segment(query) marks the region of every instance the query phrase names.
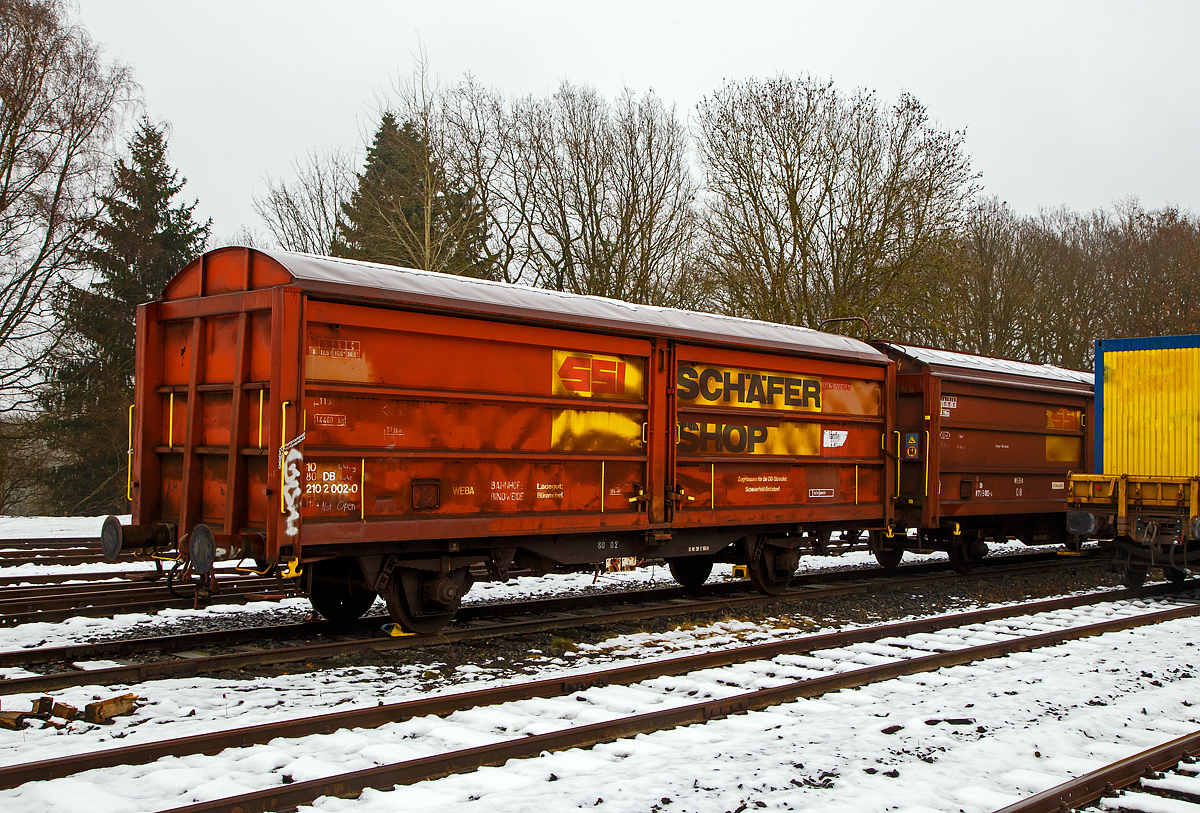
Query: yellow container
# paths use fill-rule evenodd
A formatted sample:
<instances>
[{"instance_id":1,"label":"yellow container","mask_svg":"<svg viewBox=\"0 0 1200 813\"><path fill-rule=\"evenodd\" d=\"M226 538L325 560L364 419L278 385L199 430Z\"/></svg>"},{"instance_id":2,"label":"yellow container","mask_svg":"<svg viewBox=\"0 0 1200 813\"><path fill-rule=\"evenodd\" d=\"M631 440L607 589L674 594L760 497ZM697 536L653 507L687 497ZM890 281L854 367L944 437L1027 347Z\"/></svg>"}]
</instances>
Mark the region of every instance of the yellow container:
<instances>
[{"instance_id":1,"label":"yellow container","mask_svg":"<svg viewBox=\"0 0 1200 813\"><path fill-rule=\"evenodd\" d=\"M1096 469L1105 474L1168 477L1190 477L1200 475L1200 336L1163 337L1096 341Z\"/></svg>"}]
</instances>

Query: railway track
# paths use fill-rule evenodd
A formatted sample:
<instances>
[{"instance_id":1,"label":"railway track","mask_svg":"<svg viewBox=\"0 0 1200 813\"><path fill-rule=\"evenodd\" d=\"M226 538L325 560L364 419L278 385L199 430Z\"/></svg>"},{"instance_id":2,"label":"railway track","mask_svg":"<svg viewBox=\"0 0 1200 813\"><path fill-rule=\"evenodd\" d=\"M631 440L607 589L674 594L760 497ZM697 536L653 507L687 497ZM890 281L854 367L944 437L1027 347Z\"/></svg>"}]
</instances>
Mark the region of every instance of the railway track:
<instances>
[{"instance_id":1,"label":"railway track","mask_svg":"<svg viewBox=\"0 0 1200 813\"><path fill-rule=\"evenodd\" d=\"M538 633L671 616L724 612L786 602L813 601L885 589L906 589L959 579L1034 572L1064 565L1054 554L1036 553L993 559L976 574L963 577L944 564L928 563L901 568L899 574L877 569L806 574L794 579L790 590L779 596L764 596L750 590L747 581L708 585L701 595L679 587L616 592L462 607L453 625L434 635L393 637L380 634L380 627L387 619L373 616L341 628L323 623L295 624L12 651L0 653L0 666L58 665L59 670L40 675L0 680L0 695L53 691L72 686L129 683L285 663L319 661L365 651L381 652L440 644L482 641L506 635ZM185 651L187 656L130 663L97 669L73 667L76 662ZM281 640L322 637L332 632L335 639L288 646L275 646ZM1075 565L1092 564L1094 556L1067 559ZM196 651L214 646L223 650L214 655ZM244 648L266 642L271 646L247 652Z\"/></svg>"},{"instance_id":2,"label":"railway track","mask_svg":"<svg viewBox=\"0 0 1200 813\"><path fill-rule=\"evenodd\" d=\"M28 564L47 565L74 566L97 563L100 557L100 542L98 537L47 537L41 538L0 539L0 569ZM120 555L119 561L126 563L136 561L131 553L125 552Z\"/></svg>"},{"instance_id":3,"label":"railway track","mask_svg":"<svg viewBox=\"0 0 1200 813\"><path fill-rule=\"evenodd\" d=\"M78 573L70 571L38 574L0 575L0 627L32 622L56 623L75 617L105 617L118 613L153 613L166 609L185 609L202 605L240 603L257 598L281 598L294 592L289 585L273 577L260 576L230 567L217 568L218 592L198 591L195 583L171 584L161 566L155 570L102 571ZM0 540L0 570L25 564L72 566L100 564L99 539L91 537L48 537ZM132 554L122 553L120 563L128 565L136 561Z\"/></svg>"},{"instance_id":4,"label":"railway track","mask_svg":"<svg viewBox=\"0 0 1200 813\"><path fill-rule=\"evenodd\" d=\"M108 617L120 612L154 613L163 609L195 607L194 584L176 586L178 596L170 593L156 571L118 572L0 577L0 627L33 622L57 623L76 617ZM203 596L203 605L243 603L250 598L280 598L294 594L289 584L271 577L259 578L231 568L217 568L218 591ZM985 569L1017 557L1026 557L1024 561L1056 560L1056 553L1042 552L985 558L979 565ZM946 570L946 564L916 562L901 569L906 572L921 572L929 569ZM77 582L111 582L106 587L90 588L73 584L61 586L62 581ZM813 578L821 578L816 574L806 574L793 579L793 584ZM874 575L877 571L873 569L859 572Z\"/></svg>"},{"instance_id":5,"label":"railway track","mask_svg":"<svg viewBox=\"0 0 1200 813\"><path fill-rule=\"evenodd\" d=\"M1005 807L996 813L1057 813L1083 809L1097 804L1104 810L1157 812L1163 810L1185 813L1190 810L1200 811L1200 770L1197 766L1196 755L1200 755L1200 730L1125 758Z\"/></svg>"},{"instance_id":6,"label":"railway track","mask_svg":"<svg viewBox=\"0 0 1200 813\"><path fill-rule=\"evenodd\" d=\"M174 585L175 594L165 583L145 583L141 582L70 585L64 587L57 585L26 588L4 588L0 595L0 627L32 622L58 622L74 617L100 617L123 613L154 613L168 608L184 609L215 604L243 603L252 599L281 598L294 592L274 579L242 575L229 578L223 582L221 593L198 595L195 584Z\"/></svg>"},{"instance_id":7,"label":"railway track","mask_svg":"<svg viewBox=\"0 0 1200 813\"><path fill-rule=\"evenodd\" d=\"M172 809L178 813L278 810L306 804L323 795L354 796L368 788L385 789L508 761L697 723L853 687L1172 620L1200 616L1200 602L1167 600L1135 603L1129 599L1166 594L1172 586L1163 586L1062 598L826 634L797 637L591 672L560 675L539 681L324 714L170 740L162 740L0 768L0 787L11 788L26 782L70 776L86 770L147 763L165 757L205 754L267 742L325 734L347 728L387 728L394 738L405 720L454 713L459 725L467 725L472 710L495 712L502 703L513 707L532 698L557 699L564 710L584 702L606 711L602 722L578 722L570 712L556 722L556 730L529 736L493 736L495 741L476 747L438 752L296 783L271 773L262 778L272 785L238 796ZM752 664L751 684L769 683L764 689L732 684L721 667ZM629 689L621 692L611 702L612 687L635 687L645 697L630 711ZM855 661L857 647L875 659L871 666ZM1119 608L1114 614L1089 613L1103 604ZM668 675L687 680L659 681Z\"/></svg>"},{"instance_id":8,"label":"railway track","mask_svg":"<svg viewBox=\"0 0 1200 813\"><path fill-rule=\"evenodd\" d=\"M85 580L81 584L52 582L32 585L6 585L0 588L0 627L33 622L57 623L75 617L106 617L121 613L152 613L171 608L192 608L201 605L240 603L254 599L281 598L295 593L290 585L272 576L264 577L227 570L219 582L220 592L201 592L198 596L196 583L169 585L166 580L132 580L119 582L97 578ZM68 575L69 582L75 582L75 575Z\"/></svg>"}]
</instances>

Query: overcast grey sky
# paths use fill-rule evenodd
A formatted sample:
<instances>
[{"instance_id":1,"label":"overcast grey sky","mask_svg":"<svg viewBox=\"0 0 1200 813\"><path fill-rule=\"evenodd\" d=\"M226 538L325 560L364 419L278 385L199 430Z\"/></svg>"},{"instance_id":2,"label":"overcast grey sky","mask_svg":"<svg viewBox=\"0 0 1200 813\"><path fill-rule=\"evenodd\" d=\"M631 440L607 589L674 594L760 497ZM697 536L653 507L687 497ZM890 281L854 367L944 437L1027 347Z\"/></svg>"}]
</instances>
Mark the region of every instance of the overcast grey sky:
<instances>
[{"instance_id":1,"label":"overcast grey sky","mask_svg":"<svg viewBox=\"0 0 1200 813\"><path fill-rule=\"evenodd\" d=\"M807 74L832 79L841 89L870 88L889 101L905 90L916 96L945 128L966 129L966 145L985 190L1025 213L1059 205L1088 211L1134 195L1148 208L1171 204L1200 211L1200 46L1200 4L1193 2L741 2L575 2L414 2L282 0L77 0L81 20L110 57L130 63L143 90L147 113L172 124L171 161L189 179L185 192L222 238L244 226L262 232L251 202L265 191L263 175L290 177L290 164L311 149L335 146L360 148L376 127L380 106L398 77L409 75L421 46L441 84L455 84L464 73L506 93L548 93L563 79L592 85L611 98L627 86L640 94L651 87L686 118L698 100L728 79Z\"/></svg>"}]
</instances>

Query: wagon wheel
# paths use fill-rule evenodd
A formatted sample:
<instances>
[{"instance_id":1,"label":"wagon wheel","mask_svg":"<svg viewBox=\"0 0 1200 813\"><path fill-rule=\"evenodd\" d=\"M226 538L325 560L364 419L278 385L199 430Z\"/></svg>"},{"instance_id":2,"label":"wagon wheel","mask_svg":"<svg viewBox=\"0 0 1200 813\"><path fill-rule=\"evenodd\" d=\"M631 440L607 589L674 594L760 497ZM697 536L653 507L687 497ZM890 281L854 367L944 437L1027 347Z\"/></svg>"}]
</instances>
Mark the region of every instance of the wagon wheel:
<instances>
[{"instance_id":1,"label":"wagon wheel","mask_svg":"<svg viewBox=\"0 0 1200 813\"><path fill-rule=\"evenodd\" d=\"M770 545L760 545L758 552L748 569L751 583L759 593L773 596L782 594L786 589L792 575L798 566L799 555L797 551Z\"/></svg>"},{"instance_id":2,"label":"wagon wheel","mask_svg":"<svg viewBox=\"0 0 1200 813\"><path fill-rule=\"evenodd\" d=\"M878 563L883 569L890 572L896 570L901 562L905 552L899 544L893 547L885 547L888 541L879 530L870 532L871 548Z\"/></svg>"},{"instance_id":3,"label":"wagon wheel","mask_svg":"<svg viewBox=\"0 0 1200 813\"><path fill-rule=\"evenodd\" d=\"M686 557L670 559L667 562L670 572L674 580L684 587L690 589L695 589L703 585L712 572L713 562L711 558L705 557Z\"/></svg>"},{"instance_id":4,"label":"wagon wheel","mask_svg":"<svg viewBox=\"0 0 1200 813\"><path fill-rule=\"evenodd\" d=\"M962 574L967 574L972 570L972 566L966 554L965 545L952 542L948 551L950 563L955 572Z\"/></svg>"},{"instance_id":5,"label":"wagon wheel","mask_svg":"<svg viewBox=\"0 0 1200 813\"><path fill-rule=\"evenodd\" d=\"M433 634L442 629L456 615L462 596L469 590L471 579L468 568L461 568L448 574L440 574L406 568L396 568L382 593L393 621L407 632L418 634Z\"/></svg>"},{"instance_id":6,"label":"wagon wheel","mask_svg":"<svg viewBox=\"0 0 1200 813\"><path fill-rule=\"evenodd\" d=\"M966 575L974 571L980 561L984 558L987 550L986 546L978 536L968 535L964 533L959 539L951 539L948 551L950 563L955 572ZM982 551L978 550L982 546Z\"/></svg>"},{"instance_id":7,"label":"wagon wheel","mask_svg":"<svg viewBox=\"0 0 1200 813\"><path fill-rule=\"evenodd\" d=\"M1179 568L1170 566L1166 566L1162 568L1164 578L1174 585L1182 584L1187 578L1188 574L1186 570Z\"/></svg>"},{"instance_id":8,"label":"wagon wheel","mask_svg":"<svg viewBox=\"0 0 1200 813\"><path fill-rule=\"evenodd\" d=\"M1134 562L1132 556L1128 551L1119 551L1114 555L1113 564L1113 569L1124 586L1131 588L1142 587L1147 577L1148 571L1147 564L1140 562Z\"/></svg>"},{"instance_id":9,"label":"wagon wheel","mask_svg":"<svg viewBox=\"0 0 1200 813\"><path fill-rule=\"evenodd\" d=\"M363 616L375 601L376 593L368 588L356 559L349 557L340 557L334 559L316 562L308 566L313 568L310 596L310 602L317 613L335 623L349 623Z\"/></svg>"}]
</instances>

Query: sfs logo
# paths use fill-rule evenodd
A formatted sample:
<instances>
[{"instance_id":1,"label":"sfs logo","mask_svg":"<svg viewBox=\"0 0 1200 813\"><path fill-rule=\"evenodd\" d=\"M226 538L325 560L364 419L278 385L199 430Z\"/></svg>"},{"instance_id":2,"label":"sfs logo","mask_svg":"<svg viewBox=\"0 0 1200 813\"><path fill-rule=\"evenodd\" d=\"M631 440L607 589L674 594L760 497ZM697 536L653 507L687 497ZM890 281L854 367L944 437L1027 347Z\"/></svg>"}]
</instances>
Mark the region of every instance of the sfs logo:
<instances>
[{"instance_id":1,"label":"sfs logo","mask_svg":"<svg viewBox=\"0 0 1200 813\"><path fill-rule=\"evenodd\" d=\"M622 361L612 361L599 358L569 357L563 361L558 370L558 375L566 389L576 392L600 395L625 395L625 374L627 363Z\"/></svg>"},{"instance_id":2,"label":"sfs logo","mask_svg":"<svg viewBox=\"0 0 1200 813\"><path fill-rule=\"evenodd\" d=\"M1082 429L1083 420L1081 411L1075 410L1070 410L1064 407L1057 410L1046 410L1047 420L1047 429L1053 429L1075 431Z\"/></svg>"},{"instance_id":3,"label":"sfs logo","mask_svg":"<svg viewBox=\"0 0 1200 813\"><path fill-rule=\"evenodd\" d=\"M553 365L554 371L553 390L555 394L609 399L640 400L642 396L642 371L640 359L625 359L616 357L565 351L554 351Z\"/></svg>"}]
</instances>

